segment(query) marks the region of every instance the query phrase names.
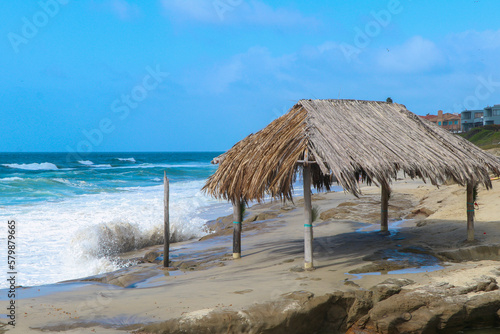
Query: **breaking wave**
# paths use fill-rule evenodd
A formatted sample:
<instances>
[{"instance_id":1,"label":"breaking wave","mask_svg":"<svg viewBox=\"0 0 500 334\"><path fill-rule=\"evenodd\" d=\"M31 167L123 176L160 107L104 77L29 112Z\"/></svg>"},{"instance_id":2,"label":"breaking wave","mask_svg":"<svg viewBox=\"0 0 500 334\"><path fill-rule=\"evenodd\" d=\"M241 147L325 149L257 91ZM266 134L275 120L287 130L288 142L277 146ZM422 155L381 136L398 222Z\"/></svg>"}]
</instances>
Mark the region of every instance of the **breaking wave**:
<instances>
[{"instance_id":1,"label":"breaking wave","mask_svg":"<svg viewBox=\"0 0 500 334\"><path fill-rule=\"evenodd\" d=\"M3 164L4 167L13 168L13 169L32 170L58 170L58 168L55 164L47 162L43 163L39 163L23 164Z\"/></svg>"},{"instance_id":2,"label":"breaking wave","mask_svg":"<svg viewBox=\"0 0 500 334\"><path fill-rule=\"evenodd\" d=\"M5 178L1 178L0 181L10 182L13 181L22 181L25 179L18 177L9 177Z\"/></svg>"}]
</instances>

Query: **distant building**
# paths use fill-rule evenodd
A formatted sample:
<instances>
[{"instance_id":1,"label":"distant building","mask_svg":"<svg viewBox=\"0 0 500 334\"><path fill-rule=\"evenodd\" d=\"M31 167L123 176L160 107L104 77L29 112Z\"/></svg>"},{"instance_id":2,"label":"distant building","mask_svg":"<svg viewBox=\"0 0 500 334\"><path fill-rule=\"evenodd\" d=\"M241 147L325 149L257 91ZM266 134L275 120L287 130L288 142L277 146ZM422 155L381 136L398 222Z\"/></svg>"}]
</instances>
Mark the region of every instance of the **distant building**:
<instances>
[{"instance_id":1,"label":"distant building","mask_svg":"<svg viewBox=\"0 0 500 334\"><path fill-rule=\"evenodd\" d=\"M500 125L500 104L496 104L493 106L488 106L481 110L466 110L461 113L461 119L462 131L466 132L473 128L488 125Z\"/></svg>"},{"instance_id":2,"label":"distant building","mask_svg":"<svg viewBox=\"0 0 500 334\"><path fill-rule=\"evenodd\" d=\"M485 108L484 109L484 125L500 124L500 104L497 104L491 107L489 106Z\"/></svg>"},{"instance_id":3,"label":"distant building","mask_svg":"<svg viewBox=\"0 0 500 334\"><path fill-rule=\"evenodd\" d=\"M466 110L461 113L461 125L462 131L466 132L473 128L483 126L484 124L484 110Z\"/></svg>"},{"instance_id":4,"label":"distant building","mask_svg":"<svg viewBox=\"0 0 500 334\"><path fill-rule=\"evenodd\" d=\"M459 132L461 129L461 115L459 114L443 113L443 111L439 110L437 115L432 115L428 114L425 116L419 116L426 119L447 130L453 132Z\"/></svg>"}]
</instances>

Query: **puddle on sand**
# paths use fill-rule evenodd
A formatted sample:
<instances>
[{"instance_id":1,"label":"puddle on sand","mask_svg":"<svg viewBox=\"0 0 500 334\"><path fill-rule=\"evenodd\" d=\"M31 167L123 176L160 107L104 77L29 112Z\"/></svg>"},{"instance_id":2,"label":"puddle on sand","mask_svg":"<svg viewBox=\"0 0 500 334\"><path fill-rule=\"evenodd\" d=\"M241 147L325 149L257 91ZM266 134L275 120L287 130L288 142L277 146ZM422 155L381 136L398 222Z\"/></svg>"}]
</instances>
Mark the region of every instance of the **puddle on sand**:
<instances>
[{"instance_id":1,"label":"puddle on sand","mask_svg":"<svg viewBox=\"0 0 500 334\"><path fill-rule=\"evenodd\" d=\"M439 265L435 265L433 266L425 266L408 268L396 270L385 272L373 272L354 274L348 273L344 274L355 277L351 280L358 280L364 277L364 276L377 275L384 275L407 274L411 274L429 272L437 271L443 269L444 267Z\"/></svg>"},{"instance_id":2,"label":"puddle on sand","mask_svg":"<svg viewBox=\"0 0 500 334\"><path fill-rule=\"evenodd\" d=\"M410 247L403 249L387 249L378 251L372 256L364 258L367 261L373 261L373 266L381 262L387 264L388 270L369 271L360 273L346 273L346 275L350 275L355 277L355 279L359 279L367 275L403 274L408 274L428 272L438 271L444 268L436 257L430 254L424 249L417 247ZM388 224L389 229L387 237L393 240L401 240L406 239L400 235L400 230L406 220L393 221ZM380 232L380 224L370 224L357 229L355 233L375 233ZM407 268L391 270L391 264L396 266L400 265ZM396 246L401 248L401 245Z\"/></svg>"},{"instance_id":3,"label":"puddle on sand","mask_svg":"<svg viewBox=\"0 0 500 334\"><path fill-rule=\"evenodd\" d=\"M179 276L184 274L184 272L180 270L175 270L173 271L167 271L163 274L158 275L154 276L148 278L134 283L128 286L125 287L128 288L134 288L138 289L143 288L149 288L161 286L169 284L169 281L165 280L165 276Z\"/></svg>"},{"instance_id":4,"label":"puddle on sand","mask_svg":"<svg viewBox=\"0 0 500 334\"><path fill-rule=\"evenodd\" d=\"M399 237L398 238L399 230L403 227L401 226L406 220L402 219L404 220L393 221L388 223L388 232L390 233L387 235L395 240L401 240L405 238ZM369 224L366 226L364 226L360 228L355 231L357 233L367 233L380 232L380 224Z\"/></svg>"},{"instance_id":5,"label":"puddle on sand","mask_svg":"<svg viewBox=\"0 0 500 334\"><path fill-rule=\"evenodd\" d=\"M440 270L444 268L443 266L439 265L433 265L429 266L425 266L410 268L401 269L392 271L389 271L388 274L410 274L427 272L431 272Z\"/></svg>"},{"instance_id":6,"label":"puddle on sand","mask_svg":"<svg viewBox=\"0 0 500 334\"><path fill-rule=\"evenodd\" d=\"M355 269L346 275L353 275L355 279L359 279L366 275L403 274L411 274L437 271L444 268L441 264L440 260L434 256L430 254L424 249L420 247L409 247L404 249L388 249L380 250L371 255L364 258L365 261L372 261L372 263L357 269L360 270L366 270L366 272L355 272ZM400 269L396 269L399 265Z\"/></svg>"},{"instance_id":7,"label":"puddle on sand","mask_svg":"<svg viewBox=\"0 0 500 334\"><path fill-rule=\"evenodd\" d=\"M149 318L147 318L142 316L130 315L118 315L118 316L107 318L101 316L97 316L87 320L84 319L72 320L57 324L38 328L33 326L33 329L37 329L43 332L49 331L54 332L65 332L69 329L73 328L75 329L79 328L84 332L95 332L94 330L90 330L90 327L101 326L110 329L118 329L142 326L142 325L152 323L158 320ZM87 328L87 331L83 330Z\"/></svg>"},{"instance_id":8,"label":"puddle on sand","mask_svg":"<svg viewBox=\"0 0 500 334\"><path fill-rule=\"evenodd\" d=\"M16 287L16 299L27 299L40 297L61 292L71 291L90 285L101 285L106 286L106 289L120 289L120 287L115 286L111 285L98 283L94 282L77 282L73 283L58 283L38 286L30 287ZM8 300L7 295L8 289L0 289L0 301Z\"/></svg>"}]
</instances>

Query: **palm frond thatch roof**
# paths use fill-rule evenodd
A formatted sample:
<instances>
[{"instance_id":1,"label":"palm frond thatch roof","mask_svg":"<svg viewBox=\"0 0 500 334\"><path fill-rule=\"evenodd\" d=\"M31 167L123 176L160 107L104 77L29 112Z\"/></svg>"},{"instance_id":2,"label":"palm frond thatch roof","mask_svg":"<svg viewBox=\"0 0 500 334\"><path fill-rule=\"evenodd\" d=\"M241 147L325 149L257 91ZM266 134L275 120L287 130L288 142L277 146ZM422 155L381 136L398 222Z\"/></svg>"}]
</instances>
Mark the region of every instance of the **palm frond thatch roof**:
<instances>
[{"instance_id":1,"label":"palm frond thatch roof","mask_svg":"<svg viewBox=\"0 0 500 334\"><path fill-rule=\"evenodd\" d=\"M411 177L419 177L437 185L450 178L462 185L469 183L481 183L489 190L491 184L489 173L500 175L500 160L458 136L452 134L410 112L404 105L384 102L353 100L300 100L288 113L275 120L262 130L241 140L219 158L219 168L208 180L203 190L214 197L235 201L262 200L266 194L276 198L291 198L293 181L300 167L297 161L307 158L316 162L311 165L312 183L318 189L327 188L336 181L346 190L357 196L360 192L358 180L360 176L369 182L387 184L396 177L397 171L403 171Z\"/></svg>"}]
</instances>

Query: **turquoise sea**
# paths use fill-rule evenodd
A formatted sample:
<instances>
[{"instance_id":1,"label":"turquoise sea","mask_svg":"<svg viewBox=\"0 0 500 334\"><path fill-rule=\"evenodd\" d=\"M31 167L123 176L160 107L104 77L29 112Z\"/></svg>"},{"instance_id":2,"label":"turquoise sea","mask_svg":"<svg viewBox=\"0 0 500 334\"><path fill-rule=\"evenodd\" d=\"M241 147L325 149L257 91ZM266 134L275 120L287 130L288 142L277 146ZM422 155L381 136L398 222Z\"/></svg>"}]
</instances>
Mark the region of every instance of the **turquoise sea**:
<instances>
[{"instance_id":1,"label":"turquoise sea","mask_svg":"<svg viewBox=\"0 0 500 334\"><path fill-rule=\"evenodd\" d=\"M16 220L18 279L20 285L31 286L92 275L117 269L124 264L113 259L119 253L161 242L163 225L163 174L165 170L170 181L171 234L176 241L186 240L199 237L206 233L204 226L206 221L231 213L231 206L226 202L221 202L206 196L200 191L206 180L217 168L209 162L222 152L170 153L94 153L80 157L66 153L0 153L0 217L3 222L0 237L1 244L6 244L7 220ZM3 259L6 247L0 247ZM0 282L0 288L6 286L6 282Z\"/></svg>"}]
</instances>

